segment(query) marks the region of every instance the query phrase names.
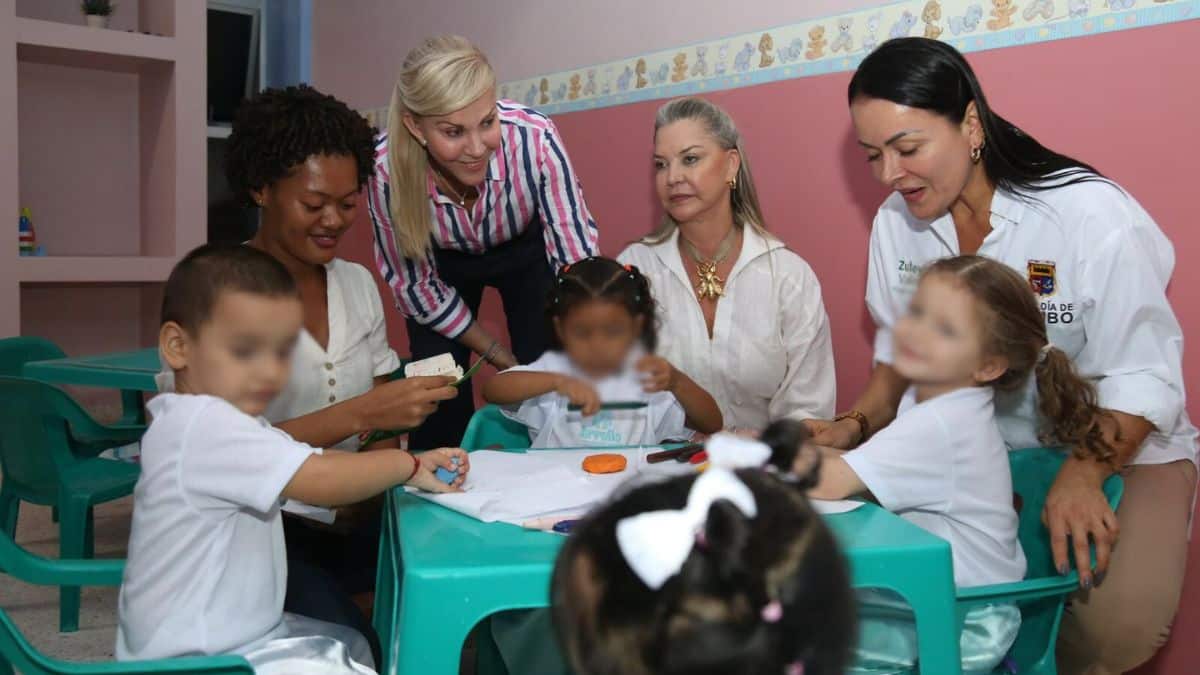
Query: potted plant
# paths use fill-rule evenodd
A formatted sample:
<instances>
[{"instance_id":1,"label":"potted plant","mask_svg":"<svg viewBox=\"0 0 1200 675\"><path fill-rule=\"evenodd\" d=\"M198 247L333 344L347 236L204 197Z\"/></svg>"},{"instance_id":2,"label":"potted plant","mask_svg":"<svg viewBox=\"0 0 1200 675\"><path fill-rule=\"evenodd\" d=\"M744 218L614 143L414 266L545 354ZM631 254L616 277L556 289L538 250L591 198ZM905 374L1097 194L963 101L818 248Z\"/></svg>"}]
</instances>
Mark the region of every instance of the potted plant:
<instances>
[{"instance_id":1,"label":"potted plant","mask_svg":"<svg viewBox=\"0 0 1200 675\"><path fill-rule=\"evenodd\" d=\"M108 0L82 0L81 5L81 9L85 17L88 26L99 28L108 28L109 18L115 8L115 4Z\"/></svg>"}]
</instances>

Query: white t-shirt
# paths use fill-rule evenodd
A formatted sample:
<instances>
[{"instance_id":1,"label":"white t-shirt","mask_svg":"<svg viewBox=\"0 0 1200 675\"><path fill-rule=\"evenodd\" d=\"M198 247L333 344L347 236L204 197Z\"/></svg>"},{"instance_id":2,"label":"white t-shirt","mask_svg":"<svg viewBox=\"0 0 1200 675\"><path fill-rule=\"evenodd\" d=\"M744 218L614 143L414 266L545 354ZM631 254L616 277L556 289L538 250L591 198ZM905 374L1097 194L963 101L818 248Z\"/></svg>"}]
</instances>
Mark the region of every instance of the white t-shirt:
<instances>
[{"instance_id":1,"label":"white t-shirt","mask_svg":"<svg viewBox=\"0 0 1200 675\"><path fill-rule=\"evenodd\" d=\"M647 277L658 308L659 330L658 353L712 394L721 409L726 427L759 430L778 419L830 418L835 412L836 382L829 322L822 300L820 284L810 266L778 240L765 238L746 226L741 251L725 283L725 294L717 304L712 339L678 249L678 230L660 244L634 243L617 257L623 263L636 265Z\"/></svg>"},{"instance_id":2,"label":"white t-shirt","mask_svg":"<svg viewBox=\"0 0 1200 675\"><path fill-rule=\"evenodd\" d=\"M1013 506L1012 482L1007 450L996 423L992 388L968 387L914 405L913 399L907 396L895 420L857 448L842 456L884 508L948 541L951 545L956 586L969 587L1022 580L1027 564L1018 540L1018 515Z\"/></svg>"},{"instance_id":3,"label":"white t-shirt","mask_svg":"<svg viewBox=\"0 0 1200 675\"><path fill-rule=\"evenodd\" d=\"M384 313L377 286L370 272L359 264L336 258L326 265L328 330L328 346L324 350L306 329L302 329L292 357L290 377L285 387L263 413L263 417L274 424L300 417L366 393L374 386L374 378L388 375L399 367L400 359L388 343ZM331 524L335 519L334 511L290 500L285 506L285 511ZM158 390L165 392L174 390L173 372L165 367L156 377ZM359 443L357 436L350 436L331 447L341 450L357 451Z\"/></svg>"},{"instance_id":4,"label":"white t-shirt","mask_svg":"<svg viewBox=\"0 0 1200 675\"><path fill-rule=\"evenodd\" d=\"M1081 374L1096 384L1101 406L1145 418L1156 426L1132 461L1136 464L1158 464L1183 459L1197 461L1197 432L1186 415L1182 363L1183 333L1164 293L1174 267L1174 249L1153 220L1131 196L1109 182L1090 181L1034 193L1032 203L1002 189L996 189L991 206L992 229L977 252L1014 268L1035 287L1051 343L1071 356ZM907 310L921 270L932 261L960 253L955 226L950 214L928 221L913 217L898 192L888 197L876 215L871 235L866 301L878 327L875 340L875 361L892 363L892 326ZM1032 377L1023 390L996 396L998 422L1006 443L1015 448L1039 446L1036 384Z\"/></svg>"},{"instance_id":5,"label":"white t-shirt","mask_svg":"<svg viewBox=\"0 0 1200 675\"><path fill-rule=\"evenodd\" d=\"M627 365L620 373L597 380L588 377L573 365L563 352L548 351L531 364L511 368L504 372L549 372L563 374L589 382L594 386L602 402L643 401L648 405L644 408L631 410L603 410L586 420L579 411L568 411L569 400L553 391L516 404L501 407L502 412L508 417L527 425L533 448L556 448L654 445L665 439L690 439L695 433L685 426L685 411L671 392L645 393L637 373L632 366L644 352L635 348L627 359Z\"/></svg>"},{"instance_id":6,"label":"white t-shirt","mask_svg":"<svg viewBox=\"0 0 1200 675\"><path fill-rule=\"evenodd\" d=\"M280 493L306 459L318 450L295 441L263 419L251 418L220 398L200 395L160 394L147 404L154 419L142 441L141 472L136 488L128 557L120 593L116 655L121 661L229 653L264 639L281 637L287 566L280 510Z\"/></svg>"}]
</instances>

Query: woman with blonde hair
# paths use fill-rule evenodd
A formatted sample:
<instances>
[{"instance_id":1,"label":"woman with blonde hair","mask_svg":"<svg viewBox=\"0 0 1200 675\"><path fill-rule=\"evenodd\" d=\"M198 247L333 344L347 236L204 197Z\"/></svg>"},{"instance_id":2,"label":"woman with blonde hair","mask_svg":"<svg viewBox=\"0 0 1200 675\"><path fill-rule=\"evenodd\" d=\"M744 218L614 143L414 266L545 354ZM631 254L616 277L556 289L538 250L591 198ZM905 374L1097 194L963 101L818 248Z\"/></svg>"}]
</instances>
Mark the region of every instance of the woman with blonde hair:
<instances>
[{"instance_id":1,"label":"woman with blonde hair","mask_svg":"<svg viewBox=\"0 0 1200 675\"><path fill-rule=\"evenodd\" d=\"M597 231L556 127L545 115L522 105L496 97L496 76L484 53L463 37L443 36L430 38L408 53L392 93L386 132L377 138L375 174L367 189L378 267L406 321L414 360L449 352L463 365L473 352L501 369L535 360L545 349L541 311L555 272L563 266L598 253ZM465 382L457 399L445 402L409 439L414 448L458 443L474 408L470 384ZM513 347L508 351L475 320L485 287L496 288L502 300Z\"/></svg>"},{"instance_id":2,"label":"woman with blonde hair","mask_svg":"<svg viewBox=\"0 0 1200 675\"><path fill-rule=\"evenodd\" d=\"M701 98L683 98L666 103L657 113L654 137L655 186L664 211L662 223L652 234L625 249L618 259L637 266L649 279L658 304L660 354L690 376L717 399L727 427L760 430L778 419L826 418L834 412L835 377L829 324L817 278L807 263L766 230L741 136L729 115L715 104Z\"/></svg>"}]
</instances>

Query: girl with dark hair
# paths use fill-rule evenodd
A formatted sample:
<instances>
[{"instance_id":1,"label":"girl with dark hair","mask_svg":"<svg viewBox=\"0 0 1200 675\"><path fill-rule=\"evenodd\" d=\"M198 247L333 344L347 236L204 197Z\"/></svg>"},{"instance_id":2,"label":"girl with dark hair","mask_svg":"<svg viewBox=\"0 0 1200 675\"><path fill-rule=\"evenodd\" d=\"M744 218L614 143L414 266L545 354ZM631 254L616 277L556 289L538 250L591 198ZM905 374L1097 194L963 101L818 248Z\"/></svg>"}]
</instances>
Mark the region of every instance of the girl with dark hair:
<instances>
[{"instance_id":1,"label":"girl with dark hair","mask_svg":"<svg viewBox=\"0 0 1200 675\"><path fill-rule=\"evenodd\" d=\"M1065 574L1073 558L1083 587L1065 615L1058 645L1062 673L1120 673L1147 661L1165 640L1179 600L1196 478L1196 432L1184 410L1181 330L1164 294L1174 266L1174 249L1149 214L1126 192L1085 163L1048 149L992 110L969 64L953 47L933 39L907 38L888 41L863 61L848 87L850 109L857 137L875 176L894 191L876 214L871 236L866 300L877 325L874 372L854 407L830 421L808 421L819 444L852 449L892 421L910 380L897 369L896 327L926 266L936 259L962 254L984 255L1014 268L1033 289L1055 360L1061 353L1096 390L1096 404L1105 414L1077 421L1088 433L1057 438L1073 452L1050 489L1044 514L1056 563ZM997 393L995 405L1000 432L1009 448L1039 445L1051 393L1031 380L1011 391ZM1113 514L1100 488L1105 478L1118 469L1124 471L1126 490L1119 513ZM1088 543L1095 544L1096 564L1092 567Z\"/></svg>"},{"instance_id":2,"label":"girl with dark hair","mask_svg":"<svg viewBox=\"0 0 1200 675\"><path fill-rule=\"evenodd\" d=\"M669 438L691 438L693 430L709 434L722 429L722 415L713 398L690 378L653 352L656 346L655 305L647 278L635 267L595 256L562 268L548 297L546 313L550 349L531 365L510 368L489 381L484 390L486 400L503 406L504 414L527 425L534 447L565 447L655 444ZM599 410L602 402L631 401L646 403L644 408L629 410Z\"/></svg>"},{"instance_id":3,"label":"girl with dark hair","mask_svg":"<svg viewBox=\"0 0 1200 675\"><path fill-rule=\"evenodd\" d=\"M551 587L551 601L560 645L577 675L687 675L736 673L740 675L842 675L854 635L854 600L846 567L831 534L802 493L809 481L788 481L758 469L721 466L718 443L731 441L723 434L708 443L712 467L698 477L686 476L636 487L592 513L576 527L557 559ZM732 445L761 447L760 464L771 452L756 442L733 439ZM755 448L731 447L730 452L743 460L755 454Z\"/></svg>"}]
</instances>

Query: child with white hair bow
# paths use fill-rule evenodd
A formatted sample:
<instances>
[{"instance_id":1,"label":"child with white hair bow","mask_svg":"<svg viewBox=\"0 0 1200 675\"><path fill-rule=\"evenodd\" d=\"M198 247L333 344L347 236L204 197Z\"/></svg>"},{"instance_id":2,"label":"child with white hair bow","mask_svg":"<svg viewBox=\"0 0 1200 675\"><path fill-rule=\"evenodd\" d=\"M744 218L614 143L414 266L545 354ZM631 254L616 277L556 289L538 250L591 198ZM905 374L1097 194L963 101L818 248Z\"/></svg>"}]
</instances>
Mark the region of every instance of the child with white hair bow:
<instances>
[{"instance_id":1,"label":"child with white hair bow","mask_svg":"<svg viewBox=\"0 0 1200 675\"><path fill-rule=\"evenodd\" d=\"M703 673L734 673L773 675L839 675L848 659L854 628L854 601L845 564L833 538L804 495L817 471L801 477L763 471L773 451L760 442L720 433L707 444L711 467L703 473L635 487L592 513L576 527L558 558L552 585L552 604L560 641L574 671L582 675L633 675Z\"/></svg>"}]
</instances>

